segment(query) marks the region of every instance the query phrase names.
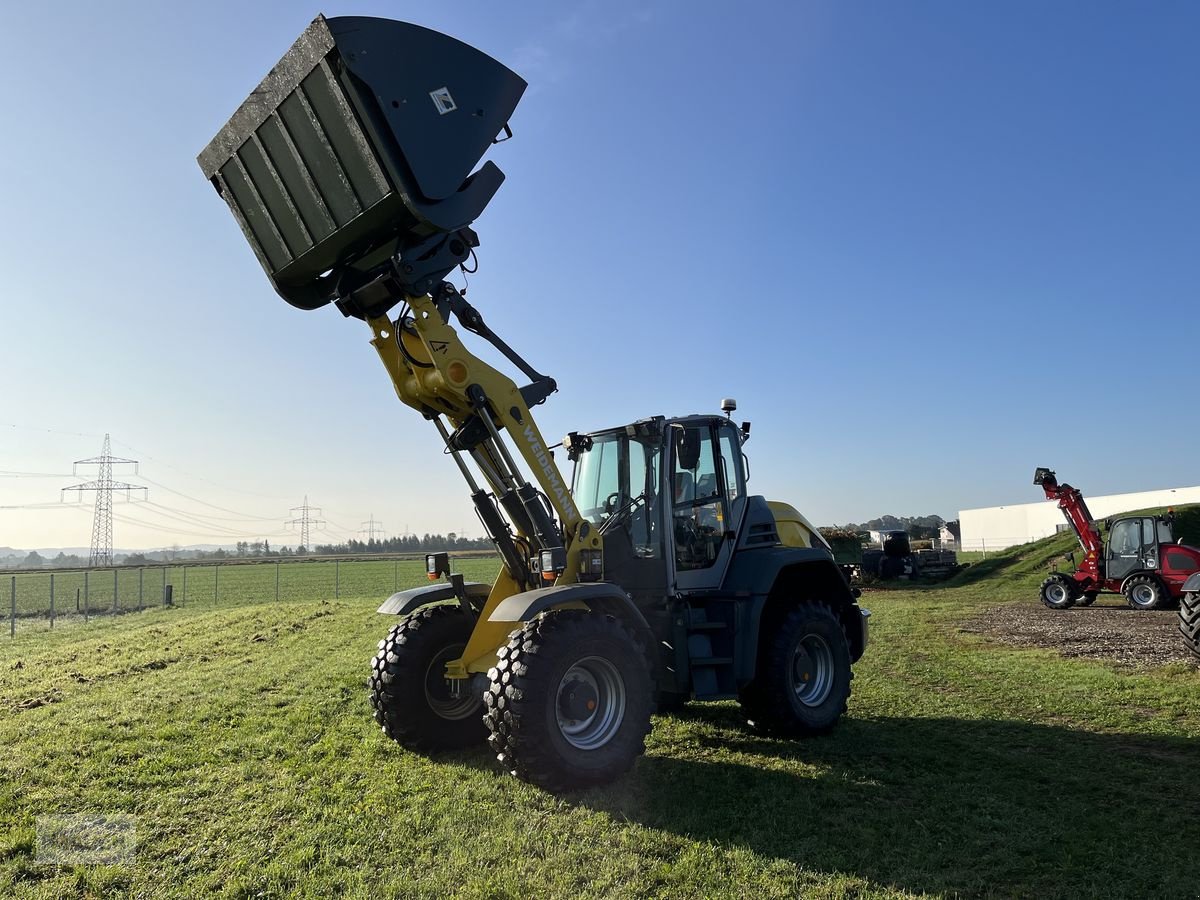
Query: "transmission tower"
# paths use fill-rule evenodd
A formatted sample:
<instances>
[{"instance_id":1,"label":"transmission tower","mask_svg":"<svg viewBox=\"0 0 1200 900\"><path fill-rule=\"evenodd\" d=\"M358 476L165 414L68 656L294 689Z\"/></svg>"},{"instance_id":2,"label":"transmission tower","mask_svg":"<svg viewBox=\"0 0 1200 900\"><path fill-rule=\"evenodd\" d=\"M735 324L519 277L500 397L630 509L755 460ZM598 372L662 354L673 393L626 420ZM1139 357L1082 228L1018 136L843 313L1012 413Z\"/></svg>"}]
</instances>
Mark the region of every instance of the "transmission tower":
<instances>
[{"instance_id":1,"label":"transmission tower","mask_svg":"<svg viewBox=\"0 0 1200 900\"><path fill-rule=\"evenodd\" d=\"M361 523L363 527L358 533L367 535L367 542L375 541L377 533L381 539L386 536L383 527L383 523L375 521L371 513L369 521Z\"/></svg>"},{"instance_id":2,"label":"transmission tower","mask_svg":"<svg viewBox=\"0 0 1200 900\"><path fill-rule=\"evenodd\" d=\"M110 451L110 436L106 433L104 437L103 449L100 456L73 462L73 474L77 474L78 467L82 465L95 465L99 467L97 479L62 489L62 493L69 491L78 491L81 499L83 491L96 491L96 500L89 558L89 566L104 567L113 565L112 490L124 490L127 496L131 490L149 490L145 487L113 481L113 465L130 464L134 466L134 475L139 461L113 457Z\"/></svg>"},{"instance_id":3,"label":"transmission tower","mask_svg":"<svg viewBox=\"0 0 1200 900\"><path fill-rule=\"evenodd\" d=\"M300 544L306 551L311 549L309 542L309 528L314 525L319 527L325 524L323 520L313 517L321 515L323 510L309 506L307 496L305 496L303 506L291 508L290 512L297 517L283 523L287 525L300 525Z\"/></svg>"}]
</instances>

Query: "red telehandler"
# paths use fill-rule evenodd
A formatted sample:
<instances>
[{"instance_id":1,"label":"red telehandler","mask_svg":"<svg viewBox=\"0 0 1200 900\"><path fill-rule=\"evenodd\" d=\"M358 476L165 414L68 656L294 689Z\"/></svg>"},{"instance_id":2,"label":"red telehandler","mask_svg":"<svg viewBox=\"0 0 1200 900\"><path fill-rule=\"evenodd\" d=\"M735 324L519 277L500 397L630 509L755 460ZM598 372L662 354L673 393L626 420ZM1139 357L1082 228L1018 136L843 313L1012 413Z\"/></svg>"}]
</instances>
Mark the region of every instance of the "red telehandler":
<instances>
[{"instance_id":1,"label":"red telehandler","mask_svg":"<svg viewBox=\"0 0 1200 900\"><path fill-rule=\"evenodd\" d=\"M1073 574L1053 573L1041 584L1040 598L1050 609L1067 609L1075 605L1090 606L1101 592L1122 594L1134 610L1162 609L1178 601L1186 592L1190 597L1200 590L1200 550L1174 542L1172 531L1173 513L1164 516L1131 516L1107 520L1108 539L1104 542L1079 489L1057 481L1055 472L1047 468L1036 468L1034 484L1042 487L1047 499L1056 501L1076 534L1084 553L1084 559Z\"/></svg>"}]
</instances>

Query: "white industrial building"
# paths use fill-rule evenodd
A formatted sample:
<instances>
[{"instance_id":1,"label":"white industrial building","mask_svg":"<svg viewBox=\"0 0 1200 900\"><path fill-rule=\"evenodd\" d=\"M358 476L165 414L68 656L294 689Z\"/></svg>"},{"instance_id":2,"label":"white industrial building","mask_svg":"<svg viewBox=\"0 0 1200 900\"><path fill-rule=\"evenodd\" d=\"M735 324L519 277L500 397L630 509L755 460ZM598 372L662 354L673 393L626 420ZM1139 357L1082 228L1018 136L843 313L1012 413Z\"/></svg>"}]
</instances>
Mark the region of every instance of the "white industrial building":
<instances>
[{"instance_id":1,"label":"white industrial building","mask_svg":"<svg viewBox=\"0 0 1200 900\"><path fill-rule=\"evenodd\" d=\"M1069 527L1063 513L1054 500L1004 506L963 510L959 514L962 550L997 550L1048 536ZM1098 520L1135 510L1200 503L1200 486L1091 497L1085 494L1085 500L1094 518Z\"/></svg>"}]
</instances>

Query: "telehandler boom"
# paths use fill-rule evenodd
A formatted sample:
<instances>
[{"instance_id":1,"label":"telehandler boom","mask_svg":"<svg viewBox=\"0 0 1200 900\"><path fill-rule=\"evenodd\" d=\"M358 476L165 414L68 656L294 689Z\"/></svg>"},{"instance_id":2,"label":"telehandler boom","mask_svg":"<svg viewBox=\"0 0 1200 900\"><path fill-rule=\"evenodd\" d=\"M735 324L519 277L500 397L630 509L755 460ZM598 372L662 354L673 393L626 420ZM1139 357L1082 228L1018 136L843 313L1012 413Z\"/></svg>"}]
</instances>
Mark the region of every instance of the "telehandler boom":
<instances>
[{"instance_id":1,"label":"telehandler boom","mask_svg":"<svg viewBox=\"0 0 1200 900\"><path fill-rule=\"evenodd\" d=\"M432 585L392 595L379 610L398 617L372 663L369 699L382 730L407 747L425 751L469 746L487 739L507 771L553 790L602 782L624 772L642 752L652 710L693 699L737 698L753 726L781 735L817 735L833 727L847 706L852 668L867 646L866 616L815 528L792 507L747 494L743 446L750 428L732 423L733 401L723 401L725 414L646 418L614 429L568 435L561 444L574 470L568 481L530 412L557 388L485 325L482 315L446 278L479 244L470 227L504 179L493 162L474 167L507 125L526 84L507 68L467 45L418 26L380 18L317 18L199 156L201 168L234 214L278 293L294 306L312 310L333 302L344 315L364 320L398 398L432 424L467 483L473 504L503 563L493 585L465 583L441 553L427 559ZM522 386L472 353L462 342L460 329L488 342L528 379Z\"/></svg>"}]
</instances>

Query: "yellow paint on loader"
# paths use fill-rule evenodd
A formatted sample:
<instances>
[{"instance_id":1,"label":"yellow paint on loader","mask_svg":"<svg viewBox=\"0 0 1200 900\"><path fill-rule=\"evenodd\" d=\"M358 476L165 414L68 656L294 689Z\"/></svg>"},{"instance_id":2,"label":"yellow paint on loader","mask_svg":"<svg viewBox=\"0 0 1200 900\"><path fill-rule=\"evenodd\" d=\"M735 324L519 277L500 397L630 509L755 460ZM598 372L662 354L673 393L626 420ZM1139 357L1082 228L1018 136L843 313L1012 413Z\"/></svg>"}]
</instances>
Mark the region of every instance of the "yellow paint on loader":
<instances>
[{"instance_id":1,"label":"yellow paint on loader","mask_svg":"<svg viewBox=\"0 0 1200 900\"><path fill-rule=\"evenodd\" d=\"M768 501L768 505L775 519L777 532L783 545L794 547L820 547L831 549L817 528L811 524L804 515L791 505L780 501Z\"/></svg>"}]
</instances>

